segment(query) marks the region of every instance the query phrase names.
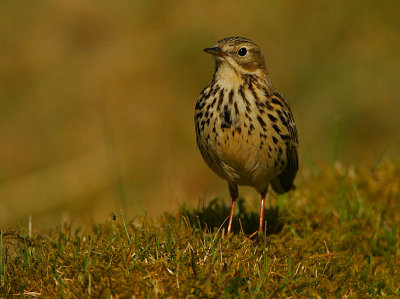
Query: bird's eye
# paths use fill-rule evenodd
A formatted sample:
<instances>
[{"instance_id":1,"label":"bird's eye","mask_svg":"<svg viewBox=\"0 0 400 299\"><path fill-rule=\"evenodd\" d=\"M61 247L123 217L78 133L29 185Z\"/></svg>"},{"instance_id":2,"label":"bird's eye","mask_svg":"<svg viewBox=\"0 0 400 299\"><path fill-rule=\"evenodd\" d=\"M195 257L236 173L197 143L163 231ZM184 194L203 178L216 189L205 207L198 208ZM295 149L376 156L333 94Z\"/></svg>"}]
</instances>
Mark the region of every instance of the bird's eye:
<instances>
[{"instance_id":1,"label":"bird's eye","mask_svg":"<svg viewBox=\"0 0 400 299\"><path fill-rule=\"evenodd\" d=\"M243 57L244 56L247 54L247 49L243 47L239 49L238 54Z\"/></svg>"}]
</instances>

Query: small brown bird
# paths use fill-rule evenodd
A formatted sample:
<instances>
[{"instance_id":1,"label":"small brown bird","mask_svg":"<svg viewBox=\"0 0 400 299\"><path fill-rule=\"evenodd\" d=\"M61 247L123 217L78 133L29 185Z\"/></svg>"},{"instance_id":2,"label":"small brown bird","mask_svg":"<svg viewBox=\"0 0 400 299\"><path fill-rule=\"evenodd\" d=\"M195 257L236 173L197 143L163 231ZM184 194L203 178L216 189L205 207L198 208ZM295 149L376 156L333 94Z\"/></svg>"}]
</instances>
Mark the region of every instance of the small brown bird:
<instances>
[{"instance_id":1,"label":"small brown bird","mask_svg":"<svg viewBox=\"0 0 400 299\"><path fill-rule=\"evenodd\" d=\"M206 163L216 174L228 182L229 189L232 202L228 226L228 234L231 230L235 204L238 197L238 185L245 185L254 187L261 194L259 232L263 231L263 222L264 204L269 185L279 194L286 192L293 188L293 182L298 169L298 138L296 128L290 108L278 90L273 86L267 70L262 52L254 42L246 38L238 37L230 37L218 41L215 47L203 49L208 53L214 55L216 64L214 75L209 85L205 87L196 103L195 110L195 124L197 144Z\"/></svg>"}]
</instances>

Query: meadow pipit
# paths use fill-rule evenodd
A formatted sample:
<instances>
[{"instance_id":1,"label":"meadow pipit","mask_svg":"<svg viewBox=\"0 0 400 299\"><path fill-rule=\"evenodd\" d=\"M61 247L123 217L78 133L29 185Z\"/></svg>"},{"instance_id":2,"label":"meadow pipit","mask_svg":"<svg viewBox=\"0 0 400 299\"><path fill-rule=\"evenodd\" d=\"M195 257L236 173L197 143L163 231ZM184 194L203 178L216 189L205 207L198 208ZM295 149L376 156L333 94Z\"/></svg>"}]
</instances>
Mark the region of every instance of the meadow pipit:
<instances>
[{"instance_id":1,"label":"meadow pipit","mask_svg":"<svg viewBox=\"0 0 400 299\"><path fill-rule=\"evenodd\" d=\"M268 74L263 55L258 46L251 40L240 37L230 37L218 41L215 47L203 49L214 56L216 64L215 71L211 82L201 93L195 107L195 124L197 144L206 163L216 174L227 181L232 201L228 227L228 234L231 230L235 202L238 197L238 185L245 185L254 187L261 195L259 231L263 231L263 222L264 204L269 185L279 194L286 192L293 188L293 182L298 169L298 138L296 128L290 108L278 90L274 87Z\"/></svg>"}]
</instances>

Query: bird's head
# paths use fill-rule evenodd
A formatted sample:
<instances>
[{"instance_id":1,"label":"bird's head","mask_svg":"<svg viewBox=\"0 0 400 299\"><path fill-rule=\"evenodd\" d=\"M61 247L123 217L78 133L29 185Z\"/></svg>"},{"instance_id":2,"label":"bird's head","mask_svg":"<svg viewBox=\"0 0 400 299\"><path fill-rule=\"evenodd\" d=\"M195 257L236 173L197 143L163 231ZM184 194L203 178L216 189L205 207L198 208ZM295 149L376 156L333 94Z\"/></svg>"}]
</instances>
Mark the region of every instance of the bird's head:
<instances>
[{"instance_id":1,"label":"bird's head","mask_svg":"<svg viewBox=\"0 0 400 299\"><path fill-rule=\"evenodd\" d=\"M218 41L214 47L204 49L204 51L214 56L216 60L216 66L217 70L221 66L228 66L238 73L241 74L246 74L267 73L264 57L259 47L252 41L248 39L240 37L229 37Z\"/></svg>"}]
</instances>

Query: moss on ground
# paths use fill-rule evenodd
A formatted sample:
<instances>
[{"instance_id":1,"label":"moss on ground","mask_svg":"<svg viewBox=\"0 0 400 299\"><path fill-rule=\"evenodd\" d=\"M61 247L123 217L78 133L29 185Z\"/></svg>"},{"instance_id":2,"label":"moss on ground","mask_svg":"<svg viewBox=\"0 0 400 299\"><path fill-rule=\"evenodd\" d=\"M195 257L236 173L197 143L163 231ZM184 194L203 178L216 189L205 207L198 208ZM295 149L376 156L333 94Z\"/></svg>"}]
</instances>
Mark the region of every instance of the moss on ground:
<instances>
[{"instance_id":1,"label":"moss on ground","mask_svg":"<svg viewBox=\"0 0 400 299\"><path fill-rule=\"evenodd\" d=\"M360 168L346 167L338 164L333 168L321 166L319 174L306 175L295 191L273 201L277 204L266 210L267 233L261 236L251 233L257 230L258 211L248 207L249 203L241 201L235 221L234 234L226 237L222 224L228 214L228 206L218 199L201 209L193 210L183 207L176 216L166 215L156 222L146 217L136 218L127 223L123 219L111 220L99 225L94 225L85 231L67 223L49 231L32 231L30 237L26 227L18 227L2 231L0 238L0 297L16 295L79 297L87 296L100 297L108 296L195 297L249 296L270 297L357 297L387 295L400 296L399 229L400 187L400 163L396 161L385 161L373 166Z\"/></svg>"}]
</instances>

